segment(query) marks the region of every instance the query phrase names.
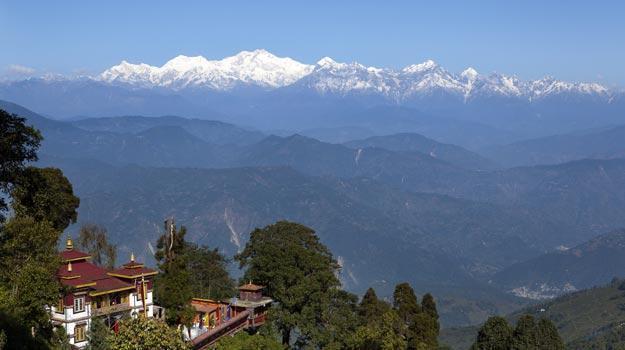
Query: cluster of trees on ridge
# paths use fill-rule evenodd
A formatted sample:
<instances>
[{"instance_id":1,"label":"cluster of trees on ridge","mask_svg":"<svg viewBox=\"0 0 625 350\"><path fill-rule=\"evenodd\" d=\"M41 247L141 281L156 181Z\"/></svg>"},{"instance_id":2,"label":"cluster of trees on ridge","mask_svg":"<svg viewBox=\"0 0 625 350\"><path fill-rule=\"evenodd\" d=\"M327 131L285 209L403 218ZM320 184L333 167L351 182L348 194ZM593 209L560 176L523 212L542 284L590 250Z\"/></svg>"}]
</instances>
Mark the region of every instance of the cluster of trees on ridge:
<instances>
[{"instance_id":1,"label":"cluster of trees on ridge","mask_svg":"<svg viewBox=\"0 0 625 350\"><path fill-rule=\"evenodd\" d=\"M234 258L245 271L244 278L266 286L266 291L276 302L269 315L269 322L254 335L243 333L219 342L217 349L435 349L439 347L438 338L440 327L434 298L429 294L424 295L420 303L409 283L396 285L392 305L377 298L374 289L369 289L359 303L358 297L342 289L337 275L340 267L327 247L321 243L313 230L297 223L282 221L253 231L244 250ZM26 125L24 119L0 110L0 214L5 214L9 208L6 198L10 198L11 214L0 218L0 349L70 349L65 330L54 329L45 306L55 304L63 290L55 275L60 262L57 249L61 235L70 223L76 222L79 199L73 194L72 185L58 168L35 168L27 163L37 160L37 150L42 139L38 131ZM90 349L188 349L177 326L190 324L193 317L190 301L191 297L220 298L232 296L235 284L226 271L227 259L216 250L185 241L186 228L175 231L173 245L165 245L165 235L158 240L156 257L160 274L155 282L155 300L167 309L165 321L138 318L121 321L119 333L113 335L102 321L94 320L89 331ZM81 247L94 256L94 262L107 267L115 266L116 248L106 240L106 230L96 226L86 226L81 229L78 242ZM501 349L510 347L496 347L506 341L518 341L516 329L508 338L503 327L496 332L480 331L474 349ZM541 322L525 338L537 339L546 334L559 339L553 326L545 333ZM533 344L542 349L542 345L529 340L522 344Z\"/></svg>"}]
</instances>

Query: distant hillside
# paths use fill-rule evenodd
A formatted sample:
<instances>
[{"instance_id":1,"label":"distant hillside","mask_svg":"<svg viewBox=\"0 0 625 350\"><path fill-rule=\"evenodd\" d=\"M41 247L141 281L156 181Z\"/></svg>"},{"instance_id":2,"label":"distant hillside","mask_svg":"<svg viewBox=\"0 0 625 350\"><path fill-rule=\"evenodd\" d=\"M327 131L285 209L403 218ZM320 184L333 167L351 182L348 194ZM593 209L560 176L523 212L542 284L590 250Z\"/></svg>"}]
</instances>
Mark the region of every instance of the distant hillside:
<instances>
[{"instance_id":1,"label":"distant hillside","mask_svg":"<svg viewBox=\"0 0 625 350\"><path fill-rule=\"evenodd\" d=\"M306 174L321 176L329 176L350 178L357 177L365 177L373 179L405 189L422 192L443 192L466 176L465 170L426 154L415 152L395 152L378 148L352 149L342 145L326 143L299 135L295 135L284 138L275 136L269 137L256 144L249 146L241 152L235 166L288 166Z\"/></svg>"},{"instance_id":2,"label":"distant hillside","mask_svg":"<svg viewBox=\"0 0 625 350\"><path fill-rule=\"evenodd\" d=\"M551 301L524 308L507 316L510 321L515 321L520 315L529 313L536 318L546 317L555 323L561 336L567 345L567 349L576 350L583 350L594 349L598 350L615 349L623 349L625 345L625 279L616 279L609 284L564 295ZM466 350L475 339L479 326L468 327L444 329L441 333L441 341L456 350Z\"/></svg>"},{"instance_id":3,"label":"distant hillside","mask_svg":"<svg viewBox=\"0 0 625 350\"><path fill-rule=\"evenodd\" d=\"M357 149L359 148L374 147L400 152L418 152L428 154L433 157L468 169L492 169L495 165L493 162L473 152L467 150L459 146L449 144L441 143L416 133L401 133L384 136L376 136L361 140L352 141L345 143L346 146Z\"/></svg>"},{"instance_id":4,"label":"distant hillside","mask_svg":"<svg viewBox=\"0 0 625 350\"><path fill-rule=\"evenodd\" d=\"M181 127L190 134L209 143L219 145L248 145L259 141L265 137L261 132L242 128L234 125L218 121L185 118L172 116L156 117L128 116L112 117L82 119L70 123L75 126L92 131L103 131L119 133L139 133L155 127L175 126Z\"/></svg>"},{"instance_id":5,"label":"distant hillside","mask_svg":"<svg viewBox=\"0 0 625 350\"><path fill-rule=\"evenodd\" d=\"M135 164L146 166L215 168L237 166L289 166L307 175L347 178L368 178L391 185L396 188L416 192L436 193L504 206L523 213L531 213L532 217L552 227L552 233L538 238L539 244L548 251L557 246L578 244L596 235L625 225L625 160L584 160L553 166L526 167L495 171L469 171L419 152L395 152L378 148L351 149L342 145L330 144L301 136L280 137L272 136L248 146L214 145L197 138L180 126L157 126L137 134L84 130L69 124L48 119L14 105L9 106L28 116L35 126L41 128L45 138L41 152L48 155L81 159L92 159L118 165Z\"/></svg>"},{"instance_id":6,"label":"distant hillside","mask_svg":"<svg viewBox=\"0 0 625 350\"><path fill-rule=\"evenodd\" d=\"M597 130L591 130L581 133L551 136L517 142L502 146L491 147L483 150L484 154L502 164L509 166L549 164L562 163L585 158L610 159L615 158L625 158L625 125Z\"/></svg>"},{"instance_id":7,"label":"distant hillside","mask_svg":"<svg viewBox=\"0 0 625 350\"><path fill-rule=\"evenodd\" d=\"M475 200L521 207L530 209L554 220L574 226L581 235L575 237L571 242L578 244L600 234L625 226L625 160L617 159L613 160L581 160L557 165L513 168L508 170L471 174L445 194ZM576 233L571 232L571 239Z\"/></svg>"},{"instance_id":8,"label":"distant hillside","mask_svg":"<svg viewBox=\"0 0 625 350\"><path fill-rule=\"evenodd\" d=\"M625 295L624 280L615 280L610 284L600 287L585 290L566 295L544 304L540 304L514 314L529 313L537 317L546 317L552 320L558 328L569 349L619 349L625 346L625 341L621 339L607 347L594 347L593 343L601 342L610 333L623 327L625 320Z\"/></svg>"},{"instance_id":9,"label":"distant hillside","mask_svg":"<svg viewBox=\"0 0 625 350\"><path fill-rule=\"evenodd\" d=\"M537 298L554 296L568 290L583 289L607 283L614 277L623 275L623 266L625 266L625 228L595 238L589 241L569 249L552 252L536 258L510 266L494 275L492 281L519 294L525 294L531 297Z\"/></svg>"}]
</instances>

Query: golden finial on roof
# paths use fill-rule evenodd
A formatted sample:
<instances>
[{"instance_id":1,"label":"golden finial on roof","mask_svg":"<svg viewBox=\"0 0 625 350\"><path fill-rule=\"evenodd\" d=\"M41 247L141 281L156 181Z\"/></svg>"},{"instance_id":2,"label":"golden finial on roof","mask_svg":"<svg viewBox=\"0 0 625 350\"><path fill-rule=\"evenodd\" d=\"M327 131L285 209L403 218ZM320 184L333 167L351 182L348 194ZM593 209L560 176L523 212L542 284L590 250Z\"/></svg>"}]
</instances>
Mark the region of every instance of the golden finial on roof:
<instances>
[{"instance_id":1,"label":"golden finial on roof","mask_svg":"<svg viewBox=\"0 0 625 350\"><path fill-rule=\"evenodd\" d=\"M73 250L73 242L71 238L72 237L68 237L67 241L66 242L66 250Z\"/></svg>"},{"instance_id":2,"label":"golden finial on roof","mask_svg":"<svg viewBox=\"0 0 625 350\"><path fill-rule=\"evenodd\" d=\"M133 262L135 262L135 259L134 252L132 252L130 257L130 261Z\"/></svg>"},{"instance_id":3,"label":"golden finial on roof","mask_svg":"<svg viewBox=\"0 0 625 350\"><path fill-rule=\"evenodd\" d=\"M71 262L72 261L68 262L67 269L68 272L72 272L72 266Z\"/></svg>"}]
</instances>

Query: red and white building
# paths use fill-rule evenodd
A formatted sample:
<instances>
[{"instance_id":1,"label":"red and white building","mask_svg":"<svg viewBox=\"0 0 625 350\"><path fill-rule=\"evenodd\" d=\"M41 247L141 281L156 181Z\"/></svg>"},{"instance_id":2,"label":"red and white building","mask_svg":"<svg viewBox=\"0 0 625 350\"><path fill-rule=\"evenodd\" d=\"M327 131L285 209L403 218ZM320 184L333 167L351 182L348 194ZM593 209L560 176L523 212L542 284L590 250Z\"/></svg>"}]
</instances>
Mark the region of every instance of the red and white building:
<instances>
[{"instance_id":1,"label":"red and white building","mask_svg":"<svg viewBox=\"0 0 625 350\"><path fill-rule=\"evenodd\" d=\"M127 315L134 317L142 316L147 317L154 317L155 311L160 313L161 309L153 305L153 279L157 272L135 261L133 254L129 262L114 270L107 270L92 263L90 255L74 249L72 240L68 238L65 250L59 253L63 263L57 272L57 276L62 285L67 287L67 292L61 296L57 305L50 307L51 317L53 323L64 327L67 333L71 344L78 349L85 347L88 342L87 335L92 317L104 318L106 324L116 330L118 320Z\"/></svg>"}]
</instances>

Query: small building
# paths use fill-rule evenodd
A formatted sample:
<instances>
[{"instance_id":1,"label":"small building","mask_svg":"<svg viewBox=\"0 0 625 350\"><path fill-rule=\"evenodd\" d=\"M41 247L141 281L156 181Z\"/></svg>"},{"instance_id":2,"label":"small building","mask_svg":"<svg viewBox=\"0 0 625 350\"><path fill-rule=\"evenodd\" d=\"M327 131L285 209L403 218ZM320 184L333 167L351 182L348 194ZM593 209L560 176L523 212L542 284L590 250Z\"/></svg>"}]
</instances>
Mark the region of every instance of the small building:
<instances>
[{"instance_id":1,"label":"small building","mask_svg":"<svg viewBox=\"0 0 625 350\"><path fill-rule=\"evenodd\" d=\"M67 240L65 250L60 253L62 263L57 272L57 277L67 292L59 297L59 302L50 308L52 324L63 326L67 333L70 343L76 348L84 348L87 344L87 334L92 317L101 317L109 327L116 329L117 321L127 315L134 317L140 316L147 317L153 317L155 309L152 297L153 277L158 273L135 261L133 254L130 261L117 269L110 271L92 263L90 255L74 249L71 238Z\"/></svg>"},{"instance_id":2,"label":"small building","mask_svg":"<svg viewBox=\"0 0 625 350\"><path fill-rule=\"evenodd\" d=\"M239 286L239 296L231 299L219 301L207 299L193 298L191 304L196 312L193 326L190 331L191 336L190 338L194 349L206 349L213 345L219 339L225 336L232 335L244 329L254 329L266 322L266 314L273 300L269 297L263 296L262 291L264 287L250 283Z\"/></svg>"},{"instance_id":3,"label":"small building","mask_svg":"<svg viewBox=\"0 0 625 350\"><path fill-rule=\"evenodd\" d=\"M273 301L270 297L263 296L262 292L264 288L263 286L253 284L249 283L239 287L239 297L232 299L231 304L235 315L243 311L247 311L251 314L248 319L248 327L253 328L260 326L265 322L268 309Z\"/></svg>"}]
</instances>

